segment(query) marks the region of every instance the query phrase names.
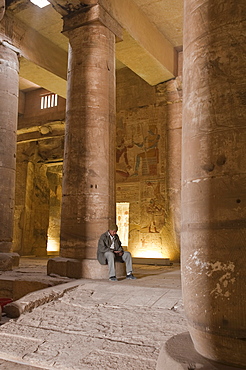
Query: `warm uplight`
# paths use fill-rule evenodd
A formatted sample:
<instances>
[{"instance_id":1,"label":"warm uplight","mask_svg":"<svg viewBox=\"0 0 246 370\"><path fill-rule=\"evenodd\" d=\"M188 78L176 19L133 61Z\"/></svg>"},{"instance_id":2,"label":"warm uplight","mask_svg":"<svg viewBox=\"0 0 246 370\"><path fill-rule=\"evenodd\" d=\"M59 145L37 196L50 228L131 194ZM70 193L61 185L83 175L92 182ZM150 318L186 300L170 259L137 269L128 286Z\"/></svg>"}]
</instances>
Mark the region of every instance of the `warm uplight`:
<instances>
[{"instance_id":1,"label":"warm uplight","mask_svg":"<svg viewBox=\"0 0 246 370\"><path fill-rule=\"evenodd\" d=\"M54 239L48 238L47 248L47 252L59 252L60 246L59 239Z\"/></svg>"},{"instance_id":2,"label":"warm uplight","mask_svg":"<svg viewBox=\"0 0 246 370\"><path fill-rule=\"evenodd\" d=\"M143 251L139 251L135 253L134 252L134 257L151 258L166 258L168 257L161 255L163 254L157 251L149 250L141 250Z\"/></svg>"},{"instance_id":3,"label":"warm uplight","mask_svg":"<svg viewBox=\"0 0 246 370\"><path fill-rule=\"evenodd\" d=\"M41 8L46 7L44 6L50 5L49 1L45 0L30 0L31 2Z\"/></svg>"}]
</instances>

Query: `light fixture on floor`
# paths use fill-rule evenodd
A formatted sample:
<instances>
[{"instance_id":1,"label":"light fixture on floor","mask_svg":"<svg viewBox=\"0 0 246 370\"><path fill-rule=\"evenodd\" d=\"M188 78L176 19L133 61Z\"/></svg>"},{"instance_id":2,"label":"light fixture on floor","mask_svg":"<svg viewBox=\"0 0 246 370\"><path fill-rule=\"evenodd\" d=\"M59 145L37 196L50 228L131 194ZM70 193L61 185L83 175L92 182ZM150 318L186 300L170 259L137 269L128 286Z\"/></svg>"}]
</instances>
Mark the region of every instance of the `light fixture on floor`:
<instances>
[{"instance_id":1,"label":"light fixture on floor","mask_svg":"<svg viewBox=\"0 0 246 370\"><path fill-rule=\"evenodd\" d=\"M44 6L50 5L49 1L47 0L30 0L31 2L41 8L46 7Z\"/></svg>"}]
</instances>

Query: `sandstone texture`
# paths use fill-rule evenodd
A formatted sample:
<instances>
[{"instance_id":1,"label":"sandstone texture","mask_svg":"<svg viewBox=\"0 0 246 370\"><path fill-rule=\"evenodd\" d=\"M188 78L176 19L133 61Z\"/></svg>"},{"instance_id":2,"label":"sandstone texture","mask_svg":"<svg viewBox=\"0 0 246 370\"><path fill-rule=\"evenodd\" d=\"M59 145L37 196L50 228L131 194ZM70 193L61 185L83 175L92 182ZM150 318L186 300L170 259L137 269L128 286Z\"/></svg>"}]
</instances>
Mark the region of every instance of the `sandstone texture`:
<instances>
[{"instance_id":1,"label":"sandstone texture","mask_svg":"<svg viewBox=\"0 0 246 370\"><path fill-rule=\"evenodd\" d=\"M33 305L30 312L25 312L16 320L11 319L0 327L0 338L1 342L0 359L12 362L25 369L35 367L46 369L155 369L160 349L163 343L177 333L187 331L186 322L183 313L180 284L180 271L178 266L167 266L163 267L139 265L135 272L138 279L134 281L130 281L123 278L116 282L110 282L106 280L98 280L82 279L29 294L15 303L31 300ZM47 303L40 301L52 289L60 290L63 294L59 294ZM11 369L8 363L0 363L0 369L5 367ZM68 286L75 284L73 289L65 291ZM41 305L33 308L38 299Z\"/></svg>"}]
</instances>

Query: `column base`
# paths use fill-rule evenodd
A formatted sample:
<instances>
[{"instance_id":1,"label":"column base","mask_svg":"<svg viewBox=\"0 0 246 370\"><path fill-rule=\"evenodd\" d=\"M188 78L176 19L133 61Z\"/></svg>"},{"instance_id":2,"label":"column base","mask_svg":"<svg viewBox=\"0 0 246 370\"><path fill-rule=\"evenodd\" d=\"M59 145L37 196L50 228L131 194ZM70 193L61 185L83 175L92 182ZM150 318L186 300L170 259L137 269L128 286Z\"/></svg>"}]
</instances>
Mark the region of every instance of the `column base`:
<instances>
[{"instance_id":1,"label":"column base","mask_svg":"<svg viewBox=\"0 0 246 370\"><path fill-rule=\"evenodd\" d=\"M164 370L168 369L177 370L182 370L186 369L193 370L197 369L216 370L237 370L241 367L236 367L222 364L205 358L198 353L195 349L189 333L190 332L179 334L169 339L162 347L159 354L157 363L156 370Z\"/></svg>"},{"instance_id":2,"label":"column base","mask_svg":"<svg viewBox=\"0 0 246 370\"><path fill-rule=\"evenodd\" d=\"M108 279L109 275L108 270L108 265L101 265L97 260L91 259L86 259L82 260L59 257L49 259L47 266L47 274L49 275L53 274L77 279L81 278L94 279ZM125 263L120 263L116 262L116 273L117 277L125 276L126 272L125 267Z\"/></svg>"},{"instance_id":3,"label":"column base","mask_svg":"<svg viewBox=\"0 0 246 370\"><path fill-rule=\"evenodd\" d=\"M19 266L19 262L20 256L16 253L4 253L0 252L0 271L10 271L15 267Z\"/></svg>"},{"instance_id":4,"label":"column base","mask_svg":"<svg viewBox=\"0 0 246 370\"><path fill-rule=\"evenodd\" d=\"M195 350L203 356L214 361L222 362L228 364L234 365L246 369L246 343L245 338L237 338L230 336L229 331L227 336L218 335L198 330L193 327L189 326L189 331L195 347Z\"/></svg>"}]
</instances>

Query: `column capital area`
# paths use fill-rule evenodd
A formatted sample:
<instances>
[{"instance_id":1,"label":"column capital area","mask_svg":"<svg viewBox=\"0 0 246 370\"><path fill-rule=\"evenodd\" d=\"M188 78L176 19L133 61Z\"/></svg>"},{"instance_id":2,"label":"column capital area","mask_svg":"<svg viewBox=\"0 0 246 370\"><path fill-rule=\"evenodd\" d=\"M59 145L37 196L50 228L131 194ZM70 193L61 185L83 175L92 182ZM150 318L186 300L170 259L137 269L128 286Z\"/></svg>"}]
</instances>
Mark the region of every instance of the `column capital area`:
<instances>
[{"instance_id":1,"label":"column capital area","mask_svg":"<svg viewBox=\"0 0 246 370\"><path fill-rule=\"evenodd\" d=\"M63 25L63 33L68 37L68 32L86 25L98 22L108 28L116 37L119 41L123 39L123 35L122 28L118 22L102 7L98 4L96 4L82 9L76 12L70 13L64 16L63 17L64 24Z\"/></svg>"},{"instance_id":2,"label":"column capital area","mask_svg":"<svg viewBox=\"0 0 246 370\"><path fill-rule=\"evenodd\" d=\"M73 12L79 11L79 10L87 7L90 6L96 5L98 2L98 0L75 0L71 2L72 1L64 0L49 0L55 10L63 16L65 16Z\"/></svg>"}]
</instances>

